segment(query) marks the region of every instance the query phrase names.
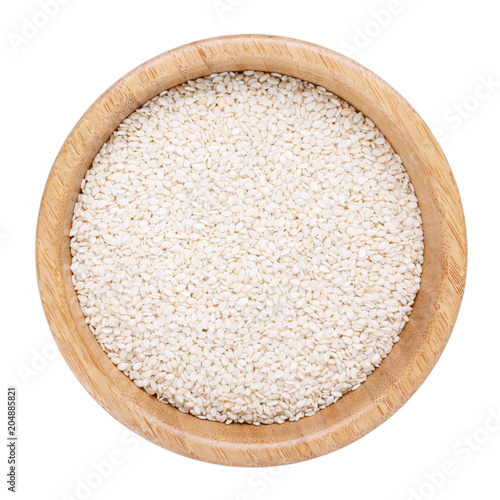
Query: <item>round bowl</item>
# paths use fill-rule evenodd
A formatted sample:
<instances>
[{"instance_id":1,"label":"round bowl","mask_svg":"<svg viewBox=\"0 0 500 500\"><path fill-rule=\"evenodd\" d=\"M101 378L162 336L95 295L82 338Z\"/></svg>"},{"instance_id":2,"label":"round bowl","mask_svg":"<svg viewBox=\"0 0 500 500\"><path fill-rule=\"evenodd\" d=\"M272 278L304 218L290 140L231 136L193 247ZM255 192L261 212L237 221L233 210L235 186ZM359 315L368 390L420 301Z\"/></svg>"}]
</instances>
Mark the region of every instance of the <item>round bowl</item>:
<instances>
[{"instance_id":1,"label":"round bowl","mask_svg":"<svg viewBox=\"0 0 500 500\"><path fill-rule=\"evenodd\" d=\"M123 424L146 439L182 455L213 463L241 466L267 466L291 463L316 457L340 448L358 439L385 421L405 403L429 374L444 348L454 325L463 293L466 270L466 233L461 201L451 170L437 142L419 115L393 88L367 69L344 56L322 47L301 41L273 36L243 35L203 40L174 49L146 62L126 75L105 92L87 111L69 135L54 163L44 192L38 220L36 257L40 295L52 333L65 359L81 383L98 403ZM82 180L94 157L120 123L145 102L161 92L188 80L220 72L246 70L276 72L302 79L324 87L347 101L371 119L390 142L403 161L417 194L423 222L425 251L421 285L409 320L389 355L359 388L341 397L339 401L309 417L297 421L271 425L227 424L202 420L161 402L138 387L114 365L101 348L86 324L71 280L69 234L73 211Z\"/></svg>"}]
</instances>

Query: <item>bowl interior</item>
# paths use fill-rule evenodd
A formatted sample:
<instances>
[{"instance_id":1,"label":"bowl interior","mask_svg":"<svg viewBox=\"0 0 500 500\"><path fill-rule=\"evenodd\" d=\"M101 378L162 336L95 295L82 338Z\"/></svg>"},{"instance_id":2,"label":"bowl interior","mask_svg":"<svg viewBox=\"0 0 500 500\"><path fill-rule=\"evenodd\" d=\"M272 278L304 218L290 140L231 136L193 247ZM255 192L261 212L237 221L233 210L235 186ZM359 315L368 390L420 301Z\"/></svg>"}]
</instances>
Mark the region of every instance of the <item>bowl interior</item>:
<instances>
[{"instance_id":1,"label":"bowl interior","mask_svg":"<svg viewBox=\"0 0 500 500\"><path fill-rule=\"evenodd\" d=\"M414 392L432 369L446 343L457 314L465 280L465 233L459 196L449 167L438 145L421 119L399 94L372 73L352 61L329 50L299 41L273 37L241 36L201 41L163 54L134 70L113 86L89 109L67 139L53 167L42 202L37 237L37 258L40 289L47 317L57 343L74 372L93 397L117 419L149 440L182 454L211 462L236 465L277 465L311 458L341 447L357 439L391 416ZM218 72L244 70L277 72L312 82L331 91L371 118L401 157L416 191L422 215L424 235L424 261L421 286L408 322L389 355L358 389L345 395L336 403L310 417L294 422L256 426L245 424L222 424L199 419L160 402L138 387L116 368L100 347L85 323L71 279L69 237L72 215L82 180L95 155L122 120L156 94L185 81Z\"/></svg>"}]
</instances>

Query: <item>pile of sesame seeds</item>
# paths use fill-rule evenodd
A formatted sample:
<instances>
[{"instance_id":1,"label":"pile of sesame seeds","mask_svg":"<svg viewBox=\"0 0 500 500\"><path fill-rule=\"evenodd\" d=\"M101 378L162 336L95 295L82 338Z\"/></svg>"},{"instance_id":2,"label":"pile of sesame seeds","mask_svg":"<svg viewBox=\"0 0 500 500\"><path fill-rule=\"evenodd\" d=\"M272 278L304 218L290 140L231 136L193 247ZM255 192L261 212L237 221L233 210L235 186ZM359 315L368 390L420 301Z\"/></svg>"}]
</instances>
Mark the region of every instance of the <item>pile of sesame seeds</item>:
<instances>
[{"instance_id":1,"label":"pile of sesame seeds","mask_svg":"<svg viewBox=\"0 0 500 500\"><path fill-rule=\"evenodd\" d=\"M247 71L243 73L221 73L181 84L150 100L125 120L102 148L87 173L74 212L71 235L73 281L87 324L112 362L138 385L157 398L197 417L228 423L279 423L312 415L359 386L389 353L408 319L419 286L423 257L423 234L417 199L402 162L370 119L324 88L284 75Z\"/></svg>"}]
</instances>

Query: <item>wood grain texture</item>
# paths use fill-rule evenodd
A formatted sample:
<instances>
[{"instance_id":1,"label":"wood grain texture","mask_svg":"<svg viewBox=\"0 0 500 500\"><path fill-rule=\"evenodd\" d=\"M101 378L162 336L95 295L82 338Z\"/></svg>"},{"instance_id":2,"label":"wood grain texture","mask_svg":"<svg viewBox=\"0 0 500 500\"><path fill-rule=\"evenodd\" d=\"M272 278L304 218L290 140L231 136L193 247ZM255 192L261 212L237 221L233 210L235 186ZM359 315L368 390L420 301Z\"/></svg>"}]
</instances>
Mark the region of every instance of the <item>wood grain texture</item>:
<instances>
[{"instance_id":1,"label":"wood grain texture","mask_svg":"<svg viewBox=\"0 0 500 500\"><path fill-rule=\"evenodd\" d=\"M436 140L413 108L390 86L364 67L333 51L301 41L271 36L243 35L203 40L169 51L134 69L105 92L87 111L69 135L54 163L45 189L38 220L36 258L40 293L47 318L57 344L74 373L93 398L120 422L152 442L186 456L214 463L242 466L265 466L291 463L319 456L349 444L381 424L403 405L427 377L444 348L454 325L463 293L466 270L466 238L464 218L458 191L449 166ZM258 426L216 423L199 419L160 402L139 388L112 364L86 325L71 281L69 235L72 214L82 180L95 155L120 122L145 102L162 91L185 81L217 72L255 70L282 73L320 85L340 96L373 120L401 157L415 188L422 213L425 249L422 282L410 319L390 354L357 390L345 395L336 403L312 416L293 422Z\"/></svg>"}]
</instances>

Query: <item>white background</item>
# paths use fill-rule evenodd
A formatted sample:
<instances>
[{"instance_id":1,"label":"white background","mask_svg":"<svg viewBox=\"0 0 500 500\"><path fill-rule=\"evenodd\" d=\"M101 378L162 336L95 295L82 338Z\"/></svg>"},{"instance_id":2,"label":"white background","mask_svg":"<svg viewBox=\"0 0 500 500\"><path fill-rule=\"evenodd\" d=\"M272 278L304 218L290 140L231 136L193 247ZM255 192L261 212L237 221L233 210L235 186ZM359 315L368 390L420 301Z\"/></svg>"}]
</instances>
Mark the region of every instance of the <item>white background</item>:
<instances>
[{"instance_id":1,"label":"white background","mask_svg":"<svg viewBox=\"0 0 500 500\"><path fill-rule=\"evenodd\" d=\"M2 383L18 385L18 499L199 498L214 500L292 499L322 497L344 499L500 499L500 330L498 323L499 240L498 235L500 164L500 60L499 4L492 0L362 0L347 2L320 0L142 0L63 0L44 26L28 32L25 19L44 23L39 0L3 1L0 14L2 73L0 204L0 297L3 341L2 356ZM387 422L347 448L308 462L271 469L251 469L216 466L181 457L133 435L109 415L82 388L55 348L39 300L35 274L34 240L39 203L51 165L63 141L84 111L104 90L132 68L159 53L188 42L212 36L241 33L259 33L283 35L311 41L350 55L389 82L414 106L441 140L460 189L467 221L469 248L468 280L463 305L451 339L435 369L413 398ZM112 471L97 475L94 465L118 456ZM452 470L445 476L437 472L444 467ZM2 499L7 486L2 473ZM77 487L90 479L91 488ZM0 458L6 464L6 447Z\"/></svg>"}]
</instances>

